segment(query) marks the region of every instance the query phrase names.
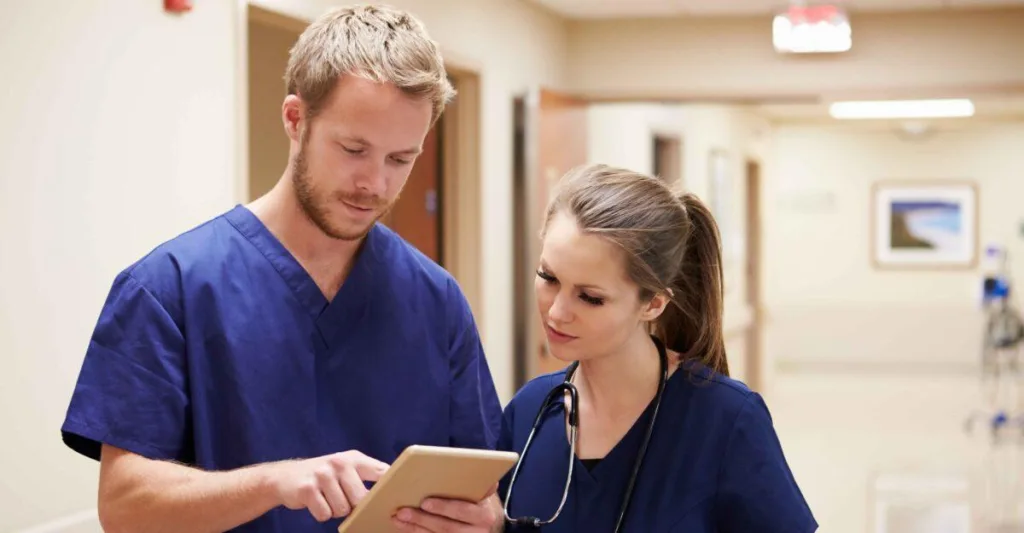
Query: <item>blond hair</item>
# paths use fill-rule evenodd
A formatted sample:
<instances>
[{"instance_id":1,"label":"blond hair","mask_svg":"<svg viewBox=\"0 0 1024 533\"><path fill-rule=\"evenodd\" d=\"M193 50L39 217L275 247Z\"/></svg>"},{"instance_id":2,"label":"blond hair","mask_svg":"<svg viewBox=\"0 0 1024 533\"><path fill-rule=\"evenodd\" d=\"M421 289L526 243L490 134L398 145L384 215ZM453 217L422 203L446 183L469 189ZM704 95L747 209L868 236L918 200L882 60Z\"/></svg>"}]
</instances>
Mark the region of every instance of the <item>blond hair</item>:
<instances>
[{"instance_id":1,"label":"blond hair","mask_svg":"<svg viewBox=\"0 0 1024 533\"><path fill-rule=\"evenodd\" d=\"M384 5L357 5L331 9L308 26L291 49L285 75L286 91L290 94L298 95L308 106L307 114L310 119L319 112L339 80L344 75L360 76L375 82L393 84L408 95L429 100L432 105L432 123L439 118L448 102L454 97L455 91L448 78L438 46L427 33L422 23L410 13Z\"/></svg>"},{"instance_id":2,"label":"blond hair","mask_svg":"<svg viewBox=\"0 0 1024 533\"><path fill-rule=\"evenodd\" d=\"M638 285L640 300L649 301L656 293L666 294L672 301L653 326L653 331L668 347L681 353L683 360L699 360L713 371L729 375L723 333L723 275L719 231L710 210L692 193L674 191L660 179L634 171L600 164L577 167L563 177L556 194L548 206L544 223L545 228L556 214L565 213L572 217L581 231L607 239L625 252L628 275Z\"/></svg>"}]
</instances>

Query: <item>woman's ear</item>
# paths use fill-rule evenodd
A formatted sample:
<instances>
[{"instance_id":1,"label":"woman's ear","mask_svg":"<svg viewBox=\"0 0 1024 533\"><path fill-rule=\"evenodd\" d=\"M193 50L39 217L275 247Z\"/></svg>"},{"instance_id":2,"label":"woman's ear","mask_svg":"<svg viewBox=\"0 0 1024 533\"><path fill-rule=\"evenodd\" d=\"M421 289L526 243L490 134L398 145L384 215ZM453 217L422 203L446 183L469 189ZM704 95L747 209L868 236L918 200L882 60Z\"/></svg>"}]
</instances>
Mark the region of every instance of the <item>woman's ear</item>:
<instances>
[{"instance_id":1,"label":"woman's ear","mask_svg":"<svg viewBox=\"0 0 1024 533\"><path fill-rule=\"evenodd\" d=\"M654 321L662 314L671 302L669 294L658 292L643 307L641 317L643 321Z\"/></svg>"}]
</instances>

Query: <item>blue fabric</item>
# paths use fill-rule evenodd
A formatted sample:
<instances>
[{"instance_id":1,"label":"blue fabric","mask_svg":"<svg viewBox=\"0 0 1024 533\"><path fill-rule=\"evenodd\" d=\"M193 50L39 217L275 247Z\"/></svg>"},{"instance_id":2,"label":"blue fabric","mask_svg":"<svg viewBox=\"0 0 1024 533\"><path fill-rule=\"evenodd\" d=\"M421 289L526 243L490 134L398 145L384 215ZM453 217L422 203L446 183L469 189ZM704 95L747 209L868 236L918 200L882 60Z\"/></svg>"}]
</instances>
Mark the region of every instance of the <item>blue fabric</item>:
<instances>
[{"instance_id":1,"label":"blue fabric","mask_svg":"<svg viewBox=\"0 0 1024 533\"><path fill-rule=\"evenodd\" d=\"M304 269L247 208L240 206L162 245L117 276L95 327L62 429L66 445L87 456L98 459L101 441L155 459L174 460L217 471L263 462L317 456L354 448L389 464L410 444L494 448L500 427L501 409L469 306L452 277L384 226L374 226L337 296L329 303ZM307 511L291 511L281 507L236 531L253 532L335 531L339 521L317 524Z\"/></svg>"},{"instance_id":2,"label":"blue fabric","mask_svg":"<svg viewBox=\"0 0 1024 533\"><path fill-rule=\"evenodd\" d=\"M706 368L688 364L669 377L643 467L638 477L622 532L806 533L818 527L787 465L768 410L761 397L737 381L708 372ZM593 531L611 532L616 523L627 484L653 409L653 402L602 461L590 471L575 457L573 477L566 505L555 522L539 529L544 533ZM524 459L511 496L509 515L514 518L529 516L549 520L561 500L569 463L569 446L564 418L564 402L552 402ZM506 407L498 449L522 452L540 406L548 392L564 380L565 370L536 378L526 385ZM505 499L511 473L500 484L499 493ZM507 529L508 533L537 530L520 526Z\"/></svg>"}]
</instances>

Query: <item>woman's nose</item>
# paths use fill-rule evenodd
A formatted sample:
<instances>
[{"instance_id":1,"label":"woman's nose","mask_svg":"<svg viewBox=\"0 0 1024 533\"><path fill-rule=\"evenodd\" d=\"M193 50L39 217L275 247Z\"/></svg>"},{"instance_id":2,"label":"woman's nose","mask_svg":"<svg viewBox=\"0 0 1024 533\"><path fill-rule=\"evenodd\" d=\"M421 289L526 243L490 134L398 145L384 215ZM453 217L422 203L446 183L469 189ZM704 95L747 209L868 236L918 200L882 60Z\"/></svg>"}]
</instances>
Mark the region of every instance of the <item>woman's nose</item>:
<instances>
[{"instance_id":1,"label":"woman's nose","mask_svg":"<svg viewBox=\"0 0 1024 533\"><path fill-rule=\"evenodd\" d=\"M571 303L571 296L560 292L555 296L548 313L551 320L561 323L566 323L572 321L572 315L568 304Z\"/></svg>"}]
</instances>

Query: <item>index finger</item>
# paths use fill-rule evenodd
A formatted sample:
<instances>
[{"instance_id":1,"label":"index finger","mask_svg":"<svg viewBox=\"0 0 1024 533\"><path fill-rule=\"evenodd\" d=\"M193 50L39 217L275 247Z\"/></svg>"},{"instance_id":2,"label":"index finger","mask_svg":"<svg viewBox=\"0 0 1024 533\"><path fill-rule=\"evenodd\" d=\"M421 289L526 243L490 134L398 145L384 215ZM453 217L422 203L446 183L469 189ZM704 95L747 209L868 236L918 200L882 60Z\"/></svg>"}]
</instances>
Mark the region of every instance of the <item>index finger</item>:
<instances>
[{"instance_id":1,"label":"index finger","mask_svg":"<svg viewBox=\"0 0 1024 533\"><path fill-rule=\"evenodd\" d=\"M389 466L388 464L369 457L364 455L356 459L353 465L360 478L365 481L379 481L380 477L388 470Z\"/></svg>"},{"instance_id":2,"label":"index finger","mask_svg":"<svg viewBox=\"0 0 1024 533\"><path fill-rule=\"evenodd\" d=\"M332 457L332 462L339 473L342 469L349 468L353 468L361 479L367 481L377 481L389 468L388 464L372 458L352 449L351 451L338 453Z\"/></svg>"}]
</instances>

